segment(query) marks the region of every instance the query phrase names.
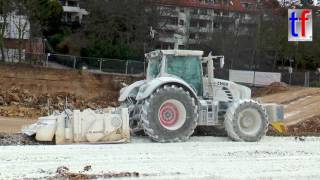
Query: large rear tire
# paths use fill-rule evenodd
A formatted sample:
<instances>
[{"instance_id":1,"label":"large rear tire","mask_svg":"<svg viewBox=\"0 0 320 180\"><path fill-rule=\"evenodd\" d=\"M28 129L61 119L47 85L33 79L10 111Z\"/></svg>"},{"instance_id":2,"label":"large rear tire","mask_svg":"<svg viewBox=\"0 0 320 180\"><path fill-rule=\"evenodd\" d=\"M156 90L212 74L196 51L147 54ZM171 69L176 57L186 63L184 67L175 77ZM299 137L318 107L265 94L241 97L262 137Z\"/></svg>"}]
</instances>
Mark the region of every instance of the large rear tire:
<instances>
[{"instance_id":1,"label":"large rear tire","mask_svg":"<svg viewBox=\"0 0 320 180\"><path fill-rule=\"evenodd\" d=\"M173 86L165 86L156 90L149 98L144 101L142 108L142 125L145 132L152 140L159 142L175 142L186 141L193 133L197 125L197 107L194 99L190 96L189 92L185 91L183 88L172 85Z\"/></svg>"},{"instance_id":2,"label":"large rear tire","mask_svg":"<svg viewBox=\"0 0 320 180\"><path fill-rule=\"evenodd\" d=\"M224 122L227 133L230 138L235 141L242 141L255 142L260 140L264 136L265 136L268 129L268 124L269 124L266 110L258 103L254 101L250 100L246 100L244 101L239 101L230 106L225 116L225 120Z\"/></svg>"}]
</instances>

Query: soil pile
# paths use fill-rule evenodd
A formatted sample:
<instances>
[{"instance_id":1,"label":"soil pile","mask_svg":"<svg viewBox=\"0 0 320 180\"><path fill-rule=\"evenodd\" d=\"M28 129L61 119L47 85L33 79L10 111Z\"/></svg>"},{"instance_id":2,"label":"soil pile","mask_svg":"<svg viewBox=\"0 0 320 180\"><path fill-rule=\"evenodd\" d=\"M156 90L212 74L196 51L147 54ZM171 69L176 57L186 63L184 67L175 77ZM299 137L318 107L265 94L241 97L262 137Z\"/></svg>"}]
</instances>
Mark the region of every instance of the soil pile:
<instances>
[{"instance_id":1,"label":"soil pile","mask_svg":"<svg viewBox=\"0 0 320 180\"><path fill-rule=\"evenodd\" d=\"M62 111L66 107L73 109L84 109L89 108L96 109L111 106L117 106L117 100L118 92L111 92L105 96L87 100L83 97L70 93L64 92L60 92L52 94L38 94L37 96L33 95L30 91L23 89L13 87L6 91L0 91L0 116L11 117L27 117L32 118L41 116L45 115L54 110L58 110Z\"/></svg>"},{"instance_id":2,"label":"soil pile","mask_svg":"<svg viewBox=\"0 0 320 180\"><path fill-rule=\"evenodd\" d=\"M317 116L313 117L298 123L293 125L287 126L287 133L291 134L300 135L320 135L320 116Z\"/></svg>"},{"instance_id":3,"label":"soil pile","mask_svg":"<svg viewBox=\"0 0 320 180\"><path fill-rule=\"evenodd\" d=\"M274 94L288 91L289 89L288 85L282 82L275 82L271 84L270 85L256 91L254 94L255 97L258 97Z\"/></svg>"}]
</instances>

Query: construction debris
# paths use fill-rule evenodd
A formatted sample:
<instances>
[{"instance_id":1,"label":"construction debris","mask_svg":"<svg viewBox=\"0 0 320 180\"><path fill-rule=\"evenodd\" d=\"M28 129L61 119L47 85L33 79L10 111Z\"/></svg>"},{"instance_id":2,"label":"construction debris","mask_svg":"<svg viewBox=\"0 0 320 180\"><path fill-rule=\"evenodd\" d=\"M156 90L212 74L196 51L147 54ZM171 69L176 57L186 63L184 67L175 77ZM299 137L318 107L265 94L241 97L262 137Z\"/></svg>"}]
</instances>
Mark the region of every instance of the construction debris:
<instances>
[{"instance_id":1,"label":"construction debris","mask_svg":"<svg viewBox=\"0 0 320 180\"><path fill-rule=\"evenodd\" d=\"M62 92L53 94L41 94L36 96L31 93L27 90L20 89L16 87L12 87L12 88L6 91L0 91L0 116L9 117L22 117L35 118L41 116L46 115L54 110L58 110L61 111L67 107L71 109L84 109L88 108L95 109L111 106L118 106L116 98L112 95L105 97L101 97L89 100L85 100L85 98L77 96L71 93Z\"/></svg>"},{"instance_id":2,"label":"construction debris","mask_svg":"<svg viewBox=\"0 0 320 180\"><path fill-rule=\"evenodd\" d=\"M141 175L137 172L118 172L120 173L113 172L109 172L105 173L103 172L99 174L89 174L88 171L92 169L91 165L88 165L84 167L83 171L78 172L76 173L72 172L71 173L69 168L65 166L58 167L56 171L56 175L53 177L46 177L46 179L97 179L116 178L121 178L138 177Z\"/></svg>"},{"instance_id":3,"label":"construction debris","mask_svg":"<svg viewBox=\"0 0 320 180\"><path fill-rule=\"evenodd\" d=\"M30 137L20 134L14 134L0 133L0 146L18 145L39 145L39 143L35 141L32 137Z\"/></svg>"}]
</instances>

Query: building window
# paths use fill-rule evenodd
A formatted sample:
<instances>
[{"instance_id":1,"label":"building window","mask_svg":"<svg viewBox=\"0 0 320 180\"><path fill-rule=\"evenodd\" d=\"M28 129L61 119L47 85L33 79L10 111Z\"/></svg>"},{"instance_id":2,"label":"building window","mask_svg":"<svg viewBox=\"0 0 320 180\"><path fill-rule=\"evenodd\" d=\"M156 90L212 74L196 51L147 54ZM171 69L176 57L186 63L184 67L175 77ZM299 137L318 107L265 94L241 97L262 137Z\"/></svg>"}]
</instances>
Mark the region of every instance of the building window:
<instances>
[{"instance_id":1,"label":"building window","mask_svg":"<svg viewBox=\"0 0 320 180\"><path fill-rule=\"evenodd\" d=\"M178 49L185 49L185 46L184 45L180 45L179 44Z\"/></svg>"},{"instance_id":2,"label":"building window","mask_svg":"<svg viewBox=\"0 0 320 180\"><path fill-rule=\"evenodd\" d=\"M216 22L214 22L213 25L214 28L219 28L220 26L220 24Z\"/></svg>"},{"instance_id":3,"label":"building window","mask_svg":"<svg viewBox=\"0 0 320 180\"><path fill-rule=\"evenodd\" d=\"M77 1L68 1L68 6L74 7L78 7L79 6Z\"/></svg>"},{"instance_id":4,"label":"building window","mask_svg":"<svg viewBox=\"0 0 320 180\"><path fill-rule=\"evenodd\" d=\"M162 43L161 48L162 49L173 49L174 47L174 43Z\"/></svg>"},{"instance_id":5,"label":"building window","mask_svg":"<svg viewBox=\"0 0 320 180\"><path fill-rule=\"evenodd\" d=\"M229 12L227 11L223 11L223 15L225 16L229 16Z\"/></svg>"},{"instance_id":6,"label":"building window","mask_svg":"<svg viewBox=\"0 0 320 180\"><path fill-rule=\"evenodd\" d=\"M198 13L198 9L194 8L193 8L191 12L191 14L197 15Z\"/></svg>"},{"instance_id":7,"label":"building window","mask_svg":"<svg viewBox=\"0 0 320 180\"><path fill-rule=\"evenodd\" d=\"M178 17L163 17L163 23L169 25L178 25Z\"/></svg>"},{"instance_id":8,"label":"building window","mask_svg":"<svg viewBox=\"0 0 320 180\"><path fill-rule=\"evenodd\" d=\"M210 4L214 3L214 0L205 0L206 3Z\"/></svg>"},{"instance_id":9,"label":"building window","mask_svg":"<svg viewBox=\"0 0 320 180\"><path fill-rule=\"evenodd\" d=\"M194 33L190 33L189 38L190 39L196 39L196 34Z\"/></svg>"},{"instance_id":10,"label":"building window","mask_svg":"<svg viewBox=\"0 0 320 180\"><path fill-rule=\"evenodd\" d=\"M217 16L221 16L221 12L218 10L214 10L214 14Z\"/></svg>"},{"instance_id":11,"label":"building window","mask_svg":"<svg viewBox=\"0 0 320 180\"><path fill-rule=\"evenodd\" d=\"M200 9L200 14L203 15L207 15L208 14L207 9Z\"/></svg>"},{"instance_id":12,"label":"building window","mask_svg":"<svg viewBox=\"0 0 320 180\"><path fill-rule=\"evenodd\" d=\"M181 13L185 12L185 11L184 7L180 7L180 12L183 12Z\"/></svg>"},{"instance_id":13,"label":"building window","mask_svg":"<svg viewBox=\"0 0 320 180\"><path fill-rule=\"evenodd\" d=\"M199 25L201 28L206 28L207 26L207 22L203 21L201 21L200 20Z\"/></svg>"},{"instance_id":14,"label":"building window","mask_svg":"<svg viewBox=\"0 0 320 180\"><path fill-rule=\"evenodd\" d=\"M184 20L180 19L179 21L179 25L184 26Z\"/></svg>"},{"instance_id":15,"label":"building window","mask_svg":"<svg viewBox=\"0 0 320 180\"><path fill-rule=\"evenodd\" d=\"M198 27L198 22L196 20L192 20L192 18L190 22L190 27Z\"/></svg>"}]
</instances>

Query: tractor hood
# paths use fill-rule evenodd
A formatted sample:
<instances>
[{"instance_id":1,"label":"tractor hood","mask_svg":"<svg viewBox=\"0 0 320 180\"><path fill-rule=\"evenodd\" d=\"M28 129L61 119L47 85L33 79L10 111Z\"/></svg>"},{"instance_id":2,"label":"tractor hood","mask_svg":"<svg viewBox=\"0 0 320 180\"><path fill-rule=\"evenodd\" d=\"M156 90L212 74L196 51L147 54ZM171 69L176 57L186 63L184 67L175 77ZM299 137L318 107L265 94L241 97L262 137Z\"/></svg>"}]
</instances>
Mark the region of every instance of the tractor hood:
<instances>
[{"instance_id":1,"label":"tractor hood","mask_svg":"<svg viewBox=\"0 0 320 180\"><path fill-rule=\"evenodd\" d=\"M251 99L251 92L250 88L247 87L230 81L219 79L215 79L215 84L214 88L215 94L215 100L220 101L230 102L243 99Z\"/></svg>"}]
</instances>

